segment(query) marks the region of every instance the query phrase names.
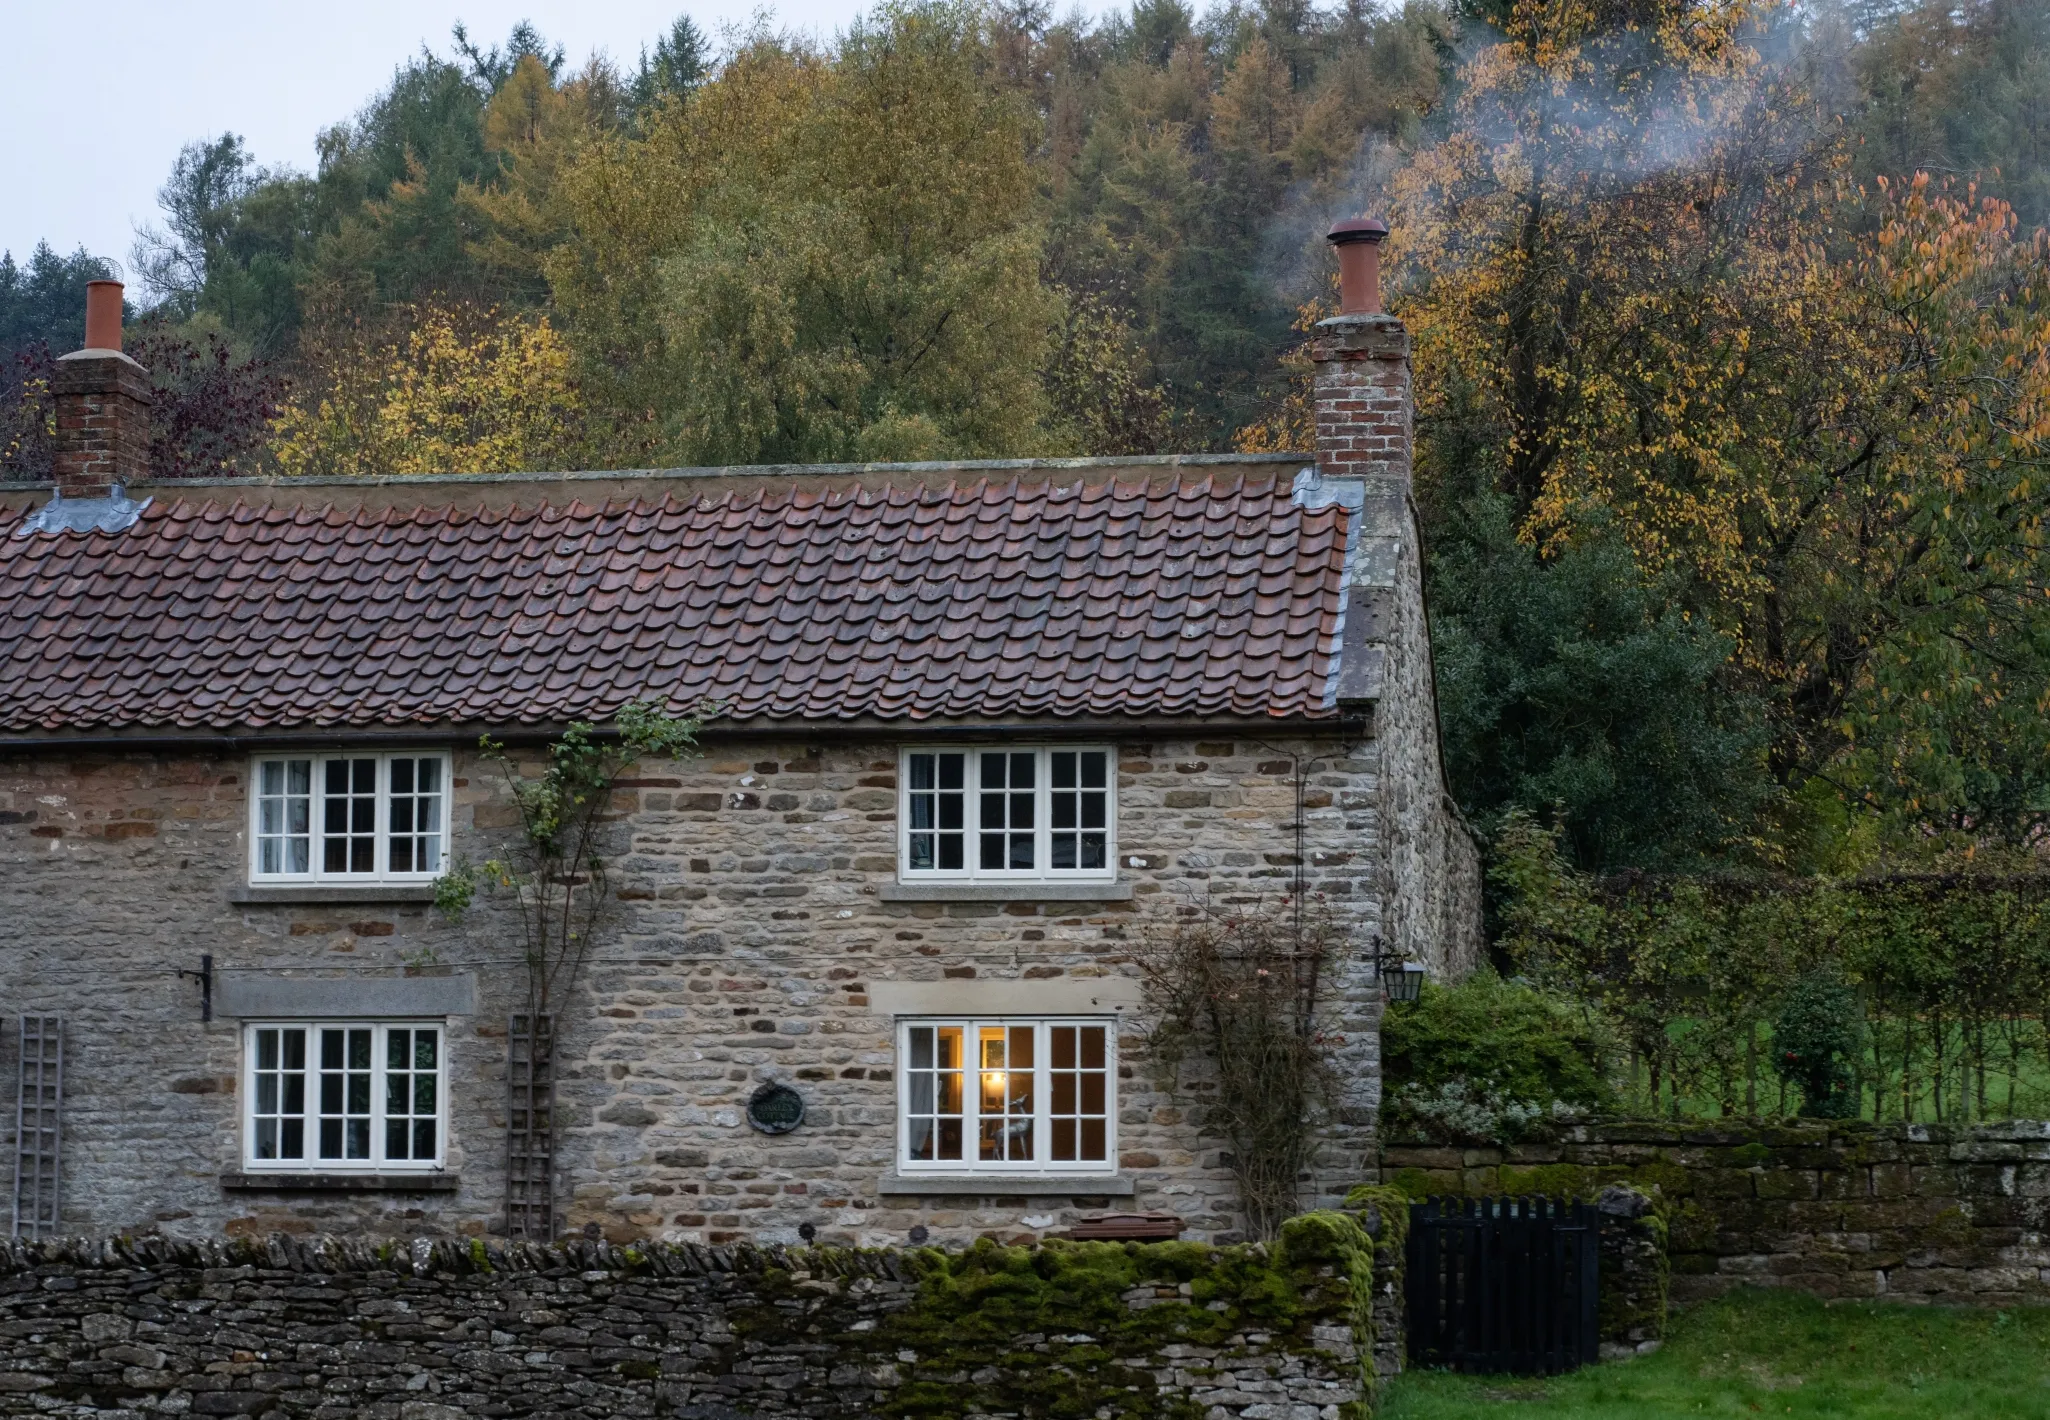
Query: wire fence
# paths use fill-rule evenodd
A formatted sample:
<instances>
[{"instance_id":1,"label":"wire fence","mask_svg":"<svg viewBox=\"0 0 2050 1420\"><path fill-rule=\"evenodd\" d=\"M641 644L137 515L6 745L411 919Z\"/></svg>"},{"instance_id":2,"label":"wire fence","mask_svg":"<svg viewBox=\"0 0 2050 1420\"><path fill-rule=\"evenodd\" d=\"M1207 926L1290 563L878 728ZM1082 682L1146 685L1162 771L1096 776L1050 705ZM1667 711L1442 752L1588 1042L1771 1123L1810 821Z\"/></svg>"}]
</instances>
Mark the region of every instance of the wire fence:
<instances>
[{"instance_id":1,"label":"wire fence","mask_svg":"<svg viewBox=\"0 0 2050 1420\"><path fill-rule=\"evenodd\" d=\"M1578 999L1615 1039L1627 1104L1654 1118L1819 1113L1884 1121L1948 1122L2050 1116L2050 874L1904 873L1841 881L1732 879L1634 874L1600 880L1557 873L1525 877L1510 894L1504 945L1528 978Z\"/></svg>"}]
</instances>

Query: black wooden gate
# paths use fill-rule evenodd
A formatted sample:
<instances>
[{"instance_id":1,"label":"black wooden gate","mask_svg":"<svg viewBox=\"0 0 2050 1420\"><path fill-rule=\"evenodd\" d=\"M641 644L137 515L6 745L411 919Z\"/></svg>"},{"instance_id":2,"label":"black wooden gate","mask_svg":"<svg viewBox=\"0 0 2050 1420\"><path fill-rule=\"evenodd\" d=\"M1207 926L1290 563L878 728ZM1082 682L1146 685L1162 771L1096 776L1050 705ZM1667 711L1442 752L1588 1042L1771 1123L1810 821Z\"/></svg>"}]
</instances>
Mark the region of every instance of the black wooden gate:
<instances>
[{"instance_id":1,"label":"black wooden gate","mask_svg":"<svg viewBox=\"0 0 2050 1420\"><path fill-rule=\"evenodd\" d=\"M1475 1198L1434 1198L1411 1206L1406 1275L1409 1359L1412 1365L1441 1366L1468 1372L1538 1374L1563 1372L1598 1359L1599 1215L1591 1205L1537 1197Z\"/></svg>"}]
</instances>

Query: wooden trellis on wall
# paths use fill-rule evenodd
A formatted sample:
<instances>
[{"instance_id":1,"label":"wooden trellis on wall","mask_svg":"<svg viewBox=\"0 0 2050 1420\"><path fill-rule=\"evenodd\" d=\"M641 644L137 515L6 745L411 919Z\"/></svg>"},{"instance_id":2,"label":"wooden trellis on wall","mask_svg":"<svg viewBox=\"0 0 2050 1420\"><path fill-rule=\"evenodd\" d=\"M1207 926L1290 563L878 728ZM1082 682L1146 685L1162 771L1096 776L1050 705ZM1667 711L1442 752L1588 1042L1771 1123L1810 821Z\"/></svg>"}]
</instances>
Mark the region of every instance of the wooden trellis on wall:
<instances>
[{"instance_id":1,"label":"wooden trellis on wall","mask_svg":"<svg viewBox=\"0 0 2050 1420\"><path fill-rule=\"evenodd\" d=\"M32 1240L56 1237L59 1218L60 1141L63 1088L63 1021L57 1016L23 1014L19 1018L17 1117L12 1222L12 1237Z\"/></svg>"},{"instance_id":2,"label":"wooden trellis on wall","mask_svg":"<svg viewBox=\"0 0 2050 1420\"><path fill-rule=\"evenodd\" d=\"M508 1030L508 1065L506 1234L510 1239L548 1242L556 1236L553 1209L553 1119L554 1093L552 1016L544 1015L512 1015Z\"/></svg>"}]
</instances>

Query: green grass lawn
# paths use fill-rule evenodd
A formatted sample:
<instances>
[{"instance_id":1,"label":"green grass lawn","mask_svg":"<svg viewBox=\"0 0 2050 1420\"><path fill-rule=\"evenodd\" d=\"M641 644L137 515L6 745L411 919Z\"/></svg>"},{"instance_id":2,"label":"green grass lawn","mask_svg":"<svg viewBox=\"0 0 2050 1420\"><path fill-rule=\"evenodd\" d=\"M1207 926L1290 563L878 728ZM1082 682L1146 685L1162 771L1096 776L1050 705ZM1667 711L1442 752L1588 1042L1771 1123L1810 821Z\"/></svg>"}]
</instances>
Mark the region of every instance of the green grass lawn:
<instances>
[{"instance_id":1,"label":"green grass lawn","mask_svg":"<svg viewBox=\"0 0 2050 1420\"><path fill-rule=\"evenodd\" d=\"M1652 1420L1697 1416L1851 1417L1855 1420L1941 1420L1945 1417L2042 1417L2050 1420L2050 1307L2004 1311L1844 1303L1828 1305L1800 1294L1752 1291L1675 1314L1662 1351L1551 1378L1473 1377L1434 1372L1409 1372L1387 1388L1376 1420L1459 1420L1482 1416L1519 1420Z\"/></svg>"}]
</instances>

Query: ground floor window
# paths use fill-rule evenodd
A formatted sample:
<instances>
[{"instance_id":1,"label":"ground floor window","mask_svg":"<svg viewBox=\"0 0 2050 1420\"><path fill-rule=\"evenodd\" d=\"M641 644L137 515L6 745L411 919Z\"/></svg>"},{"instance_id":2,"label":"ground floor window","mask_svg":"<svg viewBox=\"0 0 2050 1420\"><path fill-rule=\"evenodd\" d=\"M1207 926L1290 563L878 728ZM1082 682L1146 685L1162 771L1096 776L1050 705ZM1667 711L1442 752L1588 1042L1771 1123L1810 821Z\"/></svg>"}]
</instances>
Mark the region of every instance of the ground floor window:
<instances>
[{"instance_id":1,"label":"ground floor window","mask_svg":"<svg viewBox=\"0 0 2050 1420\"><path fill-rule=\"evenodd\" d=\"M992 1019L988 1020L912 1020L899 1025L900 1166L907 1170L1021 1172L1108 1172L1114 1167L1114 1023L1107 1020Z\"/></svg>"},{"instance_id":2,"label":"ground floor window","mask_svg":"<svg viewBox=\"0 0 2050 1420\"><path fill-rule=\"evenodd\" d=\"M439 1024L348 1022L344 1023L252 1023L245 1027L245 1155L248 1168L258 1171L432 1170L443 1166L445 1138L444 1040Z\"/></svg>"}]
</instances>

